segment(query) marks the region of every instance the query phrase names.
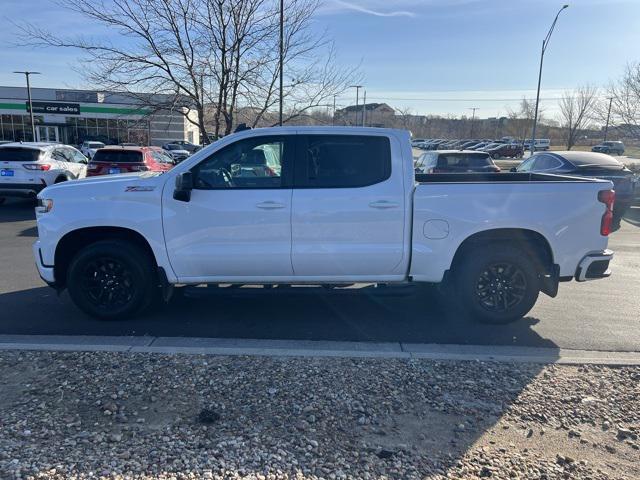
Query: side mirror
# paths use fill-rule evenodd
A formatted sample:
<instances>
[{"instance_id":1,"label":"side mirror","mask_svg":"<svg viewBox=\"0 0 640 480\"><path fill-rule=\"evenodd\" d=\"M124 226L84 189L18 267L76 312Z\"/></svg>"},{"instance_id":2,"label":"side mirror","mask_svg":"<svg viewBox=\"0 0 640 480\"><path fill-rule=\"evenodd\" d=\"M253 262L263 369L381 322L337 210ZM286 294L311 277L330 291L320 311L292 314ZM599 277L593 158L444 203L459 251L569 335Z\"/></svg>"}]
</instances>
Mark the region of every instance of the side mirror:
<instances>
[{"instance_id":1,"label":"side mirror","mask_svg":"<svg viewBox=\"0 0 640 480\"><path fill-rule=\"evenodd\" d=\"M517 168L518 167L511 167L509 171L514 173L518 171Z\"/></svg>"},{"instance_id":2,"label":"side mirror","mask_svg":"<svg viewBox=\"0 0 640 480\"><path fill-rule=\"evenodd\" d=\"M179 201L189 202L191 197L191 192L193 188L193 176L192 172L188 171L180 174L176 177L175 190L174 188L173 198Z\"/></svg>"}]
</instances>

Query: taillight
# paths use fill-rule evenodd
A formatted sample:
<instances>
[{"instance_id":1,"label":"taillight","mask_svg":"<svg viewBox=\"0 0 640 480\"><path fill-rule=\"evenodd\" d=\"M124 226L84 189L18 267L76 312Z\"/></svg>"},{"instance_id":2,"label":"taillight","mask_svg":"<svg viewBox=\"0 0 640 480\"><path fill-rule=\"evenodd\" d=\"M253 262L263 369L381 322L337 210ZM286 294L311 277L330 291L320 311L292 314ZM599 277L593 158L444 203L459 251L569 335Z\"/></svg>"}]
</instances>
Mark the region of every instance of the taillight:
<instances>
[{"instance_id":1,"label":"taillight","mask_svg":"<svg viewBox=\"0 0 640 480\"><path fill-rule=\"evenodd\" d=\"M601 235L606 236L610 234L612 230L613 218L613 208L615 200L615 190L603 190L598 192L598 200L606 205L606 210L602 217L601 222L601 226L600 231Z\"/></svg>"},{"instance_id":2,"label":"taillight","mask_svg":"<svg viewBox=\"0 0 640 480\"><path fill-rule=\"evenodd\" d=\"M35 170L42 171L46 171L50 170L51 166L52 165L46 164L25 164L23 165L25 169L34 171Z\"/></svg>"}]
</instances>

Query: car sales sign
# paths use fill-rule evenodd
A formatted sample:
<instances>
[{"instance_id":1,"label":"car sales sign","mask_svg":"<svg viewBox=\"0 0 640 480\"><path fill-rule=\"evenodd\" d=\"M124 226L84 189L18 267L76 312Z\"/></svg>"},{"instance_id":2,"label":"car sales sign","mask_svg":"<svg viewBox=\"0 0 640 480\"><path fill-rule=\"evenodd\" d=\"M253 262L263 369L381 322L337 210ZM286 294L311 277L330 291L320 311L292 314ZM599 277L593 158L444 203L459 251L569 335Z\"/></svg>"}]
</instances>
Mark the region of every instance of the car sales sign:
<instances>
[{"instance_id":1,"label":"car sales sign","mask_svg":"<svg viewBox=\"0 0 640 480\"><path fill-rule=\"evenodd\" d=\"M80 105L76 103L44 102L32 102L33 108L33 113L40 114L55 114L76 115L80 115ZM30 111L28 102L26 102L27 112Z\"/></svg>"}]
</instances>

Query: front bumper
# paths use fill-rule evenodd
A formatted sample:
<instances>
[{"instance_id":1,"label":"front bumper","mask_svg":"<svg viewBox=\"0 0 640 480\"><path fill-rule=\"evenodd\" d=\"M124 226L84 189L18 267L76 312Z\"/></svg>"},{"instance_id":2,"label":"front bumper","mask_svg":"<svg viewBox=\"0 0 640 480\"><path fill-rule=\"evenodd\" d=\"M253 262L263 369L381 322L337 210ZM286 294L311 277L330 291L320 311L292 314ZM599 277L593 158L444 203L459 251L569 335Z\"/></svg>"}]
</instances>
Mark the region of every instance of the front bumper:
<instances>
[{"instance_id":1,"label":"front bumper","mask_svg":"<svg viewBox=\"0 0 640 480\"><path fill-rule=\"evenodd\" d=\"M0 183L0 196L13 197L34 197L48 185L41 183Z\"/></svg>"},{"instance_id":2,"label":"front bumper","mask_svg":"<svg viewBox=\"0 0 640 480\"><path fill-rule=\"evenodd\" d=\"M579 282L609 277L612 274L609 268L609 264L615 253L611 250L607 249L600 252L591 253L585 256L580 262L576 270L575 279Z\"/></svg>"},{"instance_id":3,"label":"front bumper","mask_svg":"<svg viewBox=\"0 0 640 480\"><path fill-rule=\"evenodd\" d=\"M38 272L42 280L50 286L55 287L56 283L54 273L54 267L44 264L41 253L39 240L34 243L32 248L35 261Z\"/></svg>"}]
</instances>

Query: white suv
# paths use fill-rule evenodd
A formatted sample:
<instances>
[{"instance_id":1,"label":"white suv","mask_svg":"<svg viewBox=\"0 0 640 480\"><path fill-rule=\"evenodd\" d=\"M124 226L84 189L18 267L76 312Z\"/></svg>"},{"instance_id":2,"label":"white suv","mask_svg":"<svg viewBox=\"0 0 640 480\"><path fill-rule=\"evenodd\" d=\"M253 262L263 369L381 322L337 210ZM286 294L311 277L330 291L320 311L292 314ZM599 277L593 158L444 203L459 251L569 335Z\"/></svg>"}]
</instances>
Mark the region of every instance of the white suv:
<instances>
[{"instance_id":1,"label":"white suv","mask_svg":"<svg viewBox=\"0 0 640 480\"><path fill-rule=\"evenodd\" d=\"M105 147L104 143L97 141L85 141L80 145L80 150L87 158L91 160L95 154L98 149Z\"/></svg>"},{"instance_id":2,"label":"white suv","mask_svg":"<svg viewBox=\"0 0 640 480\"><path fill-rule=\"evenodd\" d=\"M26 143L9 143L0 145L0 203L4 202L4 197L10 196L33 197L44 188L55 183L86 177L87 159L81 152L70 146L46 143L24 142Z\"/></svg>"}]
</instances>

